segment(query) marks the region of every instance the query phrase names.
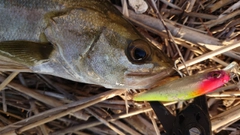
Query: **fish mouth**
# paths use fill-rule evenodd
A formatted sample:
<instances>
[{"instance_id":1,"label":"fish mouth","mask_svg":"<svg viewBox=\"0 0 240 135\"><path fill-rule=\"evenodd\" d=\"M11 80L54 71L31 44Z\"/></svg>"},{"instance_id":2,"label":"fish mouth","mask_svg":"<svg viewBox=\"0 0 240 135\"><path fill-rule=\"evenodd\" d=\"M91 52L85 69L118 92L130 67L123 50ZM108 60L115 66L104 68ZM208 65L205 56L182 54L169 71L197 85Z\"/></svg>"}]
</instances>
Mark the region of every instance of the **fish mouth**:
<instances>
[{"instance_id":1,"label":"fish mouth","mask_svg":"<svg viewBox=\"0 0 240 135\"><path fill-rule=\"evenodd\" d=\"M153 87L154 85L155 84L162 79L172 74L175 71L172 69L165 69L160 72L156 73L148 72L130 72L126 73L126 77L125 84L129 85L128 86L133 88L134 89L147 89Z\"/></svg>"},{"instance_id":2,"label":"fish mouth","mask_svg":"<svg viewBox=\"0 0 240 135\"><path fill-rule=\"evenodd\" d=\"M159 73L145 72L130 72L125 74L127 75L125 76L133 76L137 77L138 76L142 77L145 76L150 76L148 77L156 75Z\"/></svg>"}]
</instances>

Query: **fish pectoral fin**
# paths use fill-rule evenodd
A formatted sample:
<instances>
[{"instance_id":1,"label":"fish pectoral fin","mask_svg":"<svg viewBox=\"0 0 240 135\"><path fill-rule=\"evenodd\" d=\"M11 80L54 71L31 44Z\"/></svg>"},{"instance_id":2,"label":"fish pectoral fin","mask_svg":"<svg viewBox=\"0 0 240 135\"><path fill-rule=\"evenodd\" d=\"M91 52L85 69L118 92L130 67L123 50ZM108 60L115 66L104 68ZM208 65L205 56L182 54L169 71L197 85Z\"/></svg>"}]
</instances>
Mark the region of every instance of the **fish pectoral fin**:
<instances>
[{"instance_id":1,"label":"fish pectoral fin","mask_svg":"<svg viewBox=\"0 0 240 135\"><path fill-rule=\"evenodd\" d=\"M50 58L52 51L53 53L54 48L52 44L48 43L41 43L26 41L2 41L4 42L0 42L0 55L8 58L16 62L24 65L29 67L40 63L46 61Z\"/></svg>"},{"instance_id":2,"label":"fish pectoral fin","mask_svg":"<svg viewBox=\"0 0 240 135\"><path fill-rule=\"evenodd\" d=\"M33 71L26 66L20 63L18 63L6 57L0 55L0 71L11 71L26 72L31 72Z\"/></svg>"}]
</instances>

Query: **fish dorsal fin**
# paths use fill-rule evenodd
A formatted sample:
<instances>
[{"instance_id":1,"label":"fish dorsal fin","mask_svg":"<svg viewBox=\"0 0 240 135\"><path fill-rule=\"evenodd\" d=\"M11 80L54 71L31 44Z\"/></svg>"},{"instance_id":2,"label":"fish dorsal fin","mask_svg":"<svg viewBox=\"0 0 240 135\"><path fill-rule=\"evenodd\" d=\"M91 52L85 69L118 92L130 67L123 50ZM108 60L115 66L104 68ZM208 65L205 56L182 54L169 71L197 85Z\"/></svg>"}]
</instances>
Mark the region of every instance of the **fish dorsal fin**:
<instances>
[{"instance_id":1,"label":"fish dorsal fin","mask_svg":"<svg viewBox=\"0 0 240 135\"><path fill-rule=\"evenodd\" d=\"M18 63L20 63L27 66L33 66L40 63L48 60L52 53L54 49L53 45L49 43L40 43L28 41L2 41L4 42L0 42L0 55L11 59Z\"/></svg>"}]
</instances>

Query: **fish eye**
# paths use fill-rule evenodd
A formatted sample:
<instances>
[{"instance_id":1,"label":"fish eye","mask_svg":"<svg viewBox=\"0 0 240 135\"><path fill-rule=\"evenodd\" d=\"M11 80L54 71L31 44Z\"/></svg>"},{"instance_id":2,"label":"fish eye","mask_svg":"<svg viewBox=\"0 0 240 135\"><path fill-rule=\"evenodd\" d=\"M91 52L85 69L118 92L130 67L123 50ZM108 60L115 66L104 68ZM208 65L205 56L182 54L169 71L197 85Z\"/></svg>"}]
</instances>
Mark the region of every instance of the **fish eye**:
<instances>
[{"instance_id":1,"label":"fish eye","mask_svg":"<svg viewBox=\"0 0 240 135\"><path fill-rule=\"evenodd\" d=\"M140 63L138 64L145 62L149 59L151 52L151 50L148 43L146 41L138 39L139 40L135 40L130 43L127 49L127 55L130 60L131 61L136 63Z\"/></svg>"},{"instance_id":2,"label":"fish eye","mask_svg":"<svg viewBox=\"0 0 240 135\"><path fill-rule=\"evenodd\" d=\"M139 48L134 48L136 49L133 51L134 55L133 53L134 59L138 60L141 60L145 58L146 57L146 53L143 49Z\"/></svg>"}]
</instances>

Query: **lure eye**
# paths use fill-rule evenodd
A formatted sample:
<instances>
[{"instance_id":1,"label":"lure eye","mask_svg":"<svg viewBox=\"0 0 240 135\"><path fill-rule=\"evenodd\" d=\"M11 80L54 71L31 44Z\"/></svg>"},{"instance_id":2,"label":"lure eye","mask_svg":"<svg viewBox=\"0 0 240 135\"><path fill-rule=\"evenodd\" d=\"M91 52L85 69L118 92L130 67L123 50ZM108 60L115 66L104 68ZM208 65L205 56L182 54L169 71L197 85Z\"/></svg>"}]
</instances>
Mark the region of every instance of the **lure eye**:
<instances>
[{"instance_id":1,"label":"lure eye","mask_svg":"<svg viewBox=\"0 0 240 135\"><path fill-rule=\"evenodd\" d=\"M127 49L127 55L130 60L135 63L142 63L148 60L151 54L151 48L150 50L149 45L146 41L138 39L139 40L136 40L130 43Z\"/></svg>"},{"instance_id":2,"label":"lure eye","mask_svg":"<svg viewBox=\"0 0 240 135\"><path fill-rule=\"evenodd\" d=\"M211 78L220 78L222 74L222 72L220 71L214 71L210 72L208 76Z\"/></svg>"}]
</instances>

